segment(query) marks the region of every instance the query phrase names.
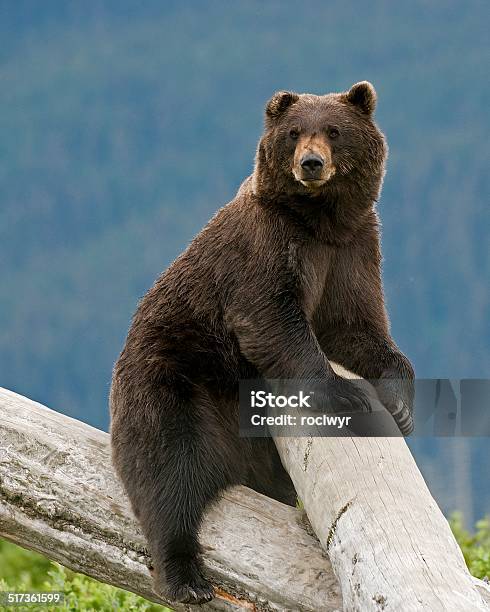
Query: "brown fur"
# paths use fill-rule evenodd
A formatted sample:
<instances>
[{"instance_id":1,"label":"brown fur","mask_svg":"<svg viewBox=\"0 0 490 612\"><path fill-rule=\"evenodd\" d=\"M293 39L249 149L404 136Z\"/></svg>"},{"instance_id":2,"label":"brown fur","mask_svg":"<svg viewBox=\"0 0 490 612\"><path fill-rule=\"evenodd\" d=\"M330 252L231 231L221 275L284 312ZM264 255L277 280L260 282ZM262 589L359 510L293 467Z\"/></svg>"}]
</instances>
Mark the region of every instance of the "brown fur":
<instances>
[{"instance_id":1,"label":"brown fur","mask_svg":"<svg viewBox=\"0 0 490 612\"><path fill-rule=\"evenodd\" d=\"M258 147L254 174L243 183L234 200L220 210L186 250L155 283L138 307L123 351L115 367L111 395L113 459L147 538L155 566L156 590L166 589L171 598L194 603L210 599L213 589L202 576L199 559L198 531L205 508L227 487L241 482L286 503L294 504L295 491L271 441L238 438L238 380L254 378L288 378L324 380L332 409L367 410L363 392L334 374L327 357L367 378L376 379L379 396L395 417L404 433L411 431L411 387L398 379L412 380L413 370L390 336L381 283L379 227L375 206L384 174L386 151L384 138L372 119L376 98L372 85L360 82L347 93L318 96L278 92L267 105L265 130ZM316 155L324 164L314 173L301 165L307 155ZM300 182L304 176L313 180Z\"/></svg>"}]
</instances>

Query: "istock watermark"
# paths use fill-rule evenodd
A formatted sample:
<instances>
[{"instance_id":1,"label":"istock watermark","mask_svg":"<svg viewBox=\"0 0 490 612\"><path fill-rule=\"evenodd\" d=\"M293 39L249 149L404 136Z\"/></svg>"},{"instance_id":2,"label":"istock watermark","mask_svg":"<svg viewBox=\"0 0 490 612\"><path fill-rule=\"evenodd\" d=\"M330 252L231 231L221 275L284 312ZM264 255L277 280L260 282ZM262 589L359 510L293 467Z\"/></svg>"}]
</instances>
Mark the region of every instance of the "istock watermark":
<instances>
[{"instance_id":1,"label":"istock watermark","mask_svg":"<svg viewBox=\"0 0 490 612\"><path fill-rule=\"evenodd\" d=\"M274 395L273 393L262 390L257 391L251 390L250 397L251 407L263 408L265 407L276 408L282 408L286 407L295 408L311 408L310 399L311 395L306 395L301 389L298 395Z\"/></svg>"},{"instance_id":2,"label":"istock watermark","mask_svg":"<svg viewBox=\"0 0 490 612\"><path fill-rule=\"evenodd\" d=\"M359 402L359 395L354 392L355 398L344 397L331 402L332 389L322 381L282 380L245 380L240 382L240 437L289 436L401 436L396 420L396 411L411 406L414 426L411 437L439 437L443 436L490 437L490 379L417 379L407 386L407 381L392 379L350 381L368 402Z\"/></svg>"},{"instance_id":3,"label":"istock watermark","mask_svg":"<svg viewBox=\"0 0 490 612\"><path fill-rule=\"evenodd\" d=\"M65 596L63 592L39 591L20 592L10 591L0 591L0 606L6 608L15 607L28 608L32 607L38 609L43 606L56 607L63 606L65 600Z\"/></svg>"}]
</instances>

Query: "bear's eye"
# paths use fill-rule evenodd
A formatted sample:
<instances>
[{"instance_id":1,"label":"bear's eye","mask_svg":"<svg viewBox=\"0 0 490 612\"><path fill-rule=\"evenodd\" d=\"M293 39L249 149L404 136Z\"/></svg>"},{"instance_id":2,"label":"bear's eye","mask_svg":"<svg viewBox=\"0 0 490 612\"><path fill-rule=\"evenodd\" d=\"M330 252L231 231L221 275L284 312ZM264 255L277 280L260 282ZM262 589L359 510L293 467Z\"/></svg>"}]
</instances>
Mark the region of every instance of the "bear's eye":
<instances>
[{"instance_id":1,"label":"bear's eye","mask_svg":"<svg viewBox=\"0 0 490 612\"><path fill-rule=\"evenodd\" d=\"M340 133L338 129L333 127L328 129L328 135L331 139L335 139L339 137L340 135Z\"/></svg>"},{"instance_id":2,"label":"bear's eye","mask_svg":"<svg viewBox=\"0 0 490 612\"><path fill-rule=\"evenodd\" d=\"M290 130L289 134L290 138L294 140L298 139L299 135L299 130L294 128Z\"/></svg>"}]
</instances>

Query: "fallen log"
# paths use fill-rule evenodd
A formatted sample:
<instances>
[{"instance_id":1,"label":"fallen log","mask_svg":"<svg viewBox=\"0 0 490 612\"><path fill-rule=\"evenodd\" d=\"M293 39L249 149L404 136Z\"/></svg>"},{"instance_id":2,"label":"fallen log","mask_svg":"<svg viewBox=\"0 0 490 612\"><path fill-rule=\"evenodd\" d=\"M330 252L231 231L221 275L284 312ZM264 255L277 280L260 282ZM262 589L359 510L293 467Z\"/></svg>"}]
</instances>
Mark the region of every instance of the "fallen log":
<instances>
[{"instance_id":1,"label":"fallen log","mask_svg":"<svg viewBox=\"0 0 490 612\"><path fill-rule=\"evenodd\" d=\"M131 591L156 602L169 605L177 610L186 610L186 606L165 602L152 591L145 541L111 465L108 434L7 390L0 389L0 536L22 546L36 551L78 572ZM307 532L302 520L303 513L243 487L237 487L226 492L222 501L209 512L202 533L205 566L219 596L201 609L334 611L342 608L338 585L329 562L315 538Z\"/></svg>"}]
</instances>

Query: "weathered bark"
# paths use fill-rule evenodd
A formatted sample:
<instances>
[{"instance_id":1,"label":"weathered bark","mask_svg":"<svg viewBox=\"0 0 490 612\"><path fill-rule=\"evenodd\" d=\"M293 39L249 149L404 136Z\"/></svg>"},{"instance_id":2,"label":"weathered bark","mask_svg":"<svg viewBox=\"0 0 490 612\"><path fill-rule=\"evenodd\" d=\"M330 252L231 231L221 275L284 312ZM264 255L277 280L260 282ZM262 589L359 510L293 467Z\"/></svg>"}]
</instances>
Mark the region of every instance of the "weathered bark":
<instances>
[{"instance_id":1,"label":"weathered bark","mask_svg":"<svg viewBox=\"0 0 490 612\"><path fill-rule=\"evenodd\" d=\"M399 437L358 438L348 437L326 438L278 438L276 443L284 465L290 474L315 532L328 553L341 587L345 610L366 612L385 610L446 612L488 610L488 587L470 576L459 548L444 517L432 497L403 438ZM338 373L347 378L357 378L339 366L332 364Z\"/></svg>"},{"instance_id":2,"label":"weathered bark","mask_svg":"<svg viewBox=\"0 0 490 612\"><path fill-rule=\"evenodd\" d=\"M145 542L111 466L108 434L55 412L17 394L0 389L0 536L41 553L74 570L134 592L154 601L165 603L153 593L146 561ZM338 585L330 564L315 538L309 535L302 522L300 512L243 487L237 487L227 492L221 502L209 512L202 533L205 566L212 581L218 588L218 597L202 609L286 610L333 611L342 608ZM186 606L172 605L176 609L184 610Z\"/></svg>"}]
</instances>

